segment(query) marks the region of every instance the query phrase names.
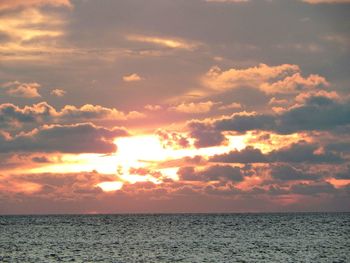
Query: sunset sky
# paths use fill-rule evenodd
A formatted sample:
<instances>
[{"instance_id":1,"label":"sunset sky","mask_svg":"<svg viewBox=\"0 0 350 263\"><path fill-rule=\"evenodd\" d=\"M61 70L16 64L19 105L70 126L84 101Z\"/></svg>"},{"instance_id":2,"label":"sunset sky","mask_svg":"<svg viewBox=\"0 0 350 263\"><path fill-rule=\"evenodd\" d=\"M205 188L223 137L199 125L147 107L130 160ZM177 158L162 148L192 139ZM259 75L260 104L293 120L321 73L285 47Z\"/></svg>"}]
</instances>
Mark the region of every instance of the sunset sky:
<instances>
[{"instance_id":1,"label":"sunset sky","mask_svg":"<svg viewBox=\"0 0 350 263\"><path fill-rule=\"evenodd\" d=\"M314 211L350 211L350 0L157 0L0 0L0 214L97 213L250 212Z\"/></svg>"}]
</instances>

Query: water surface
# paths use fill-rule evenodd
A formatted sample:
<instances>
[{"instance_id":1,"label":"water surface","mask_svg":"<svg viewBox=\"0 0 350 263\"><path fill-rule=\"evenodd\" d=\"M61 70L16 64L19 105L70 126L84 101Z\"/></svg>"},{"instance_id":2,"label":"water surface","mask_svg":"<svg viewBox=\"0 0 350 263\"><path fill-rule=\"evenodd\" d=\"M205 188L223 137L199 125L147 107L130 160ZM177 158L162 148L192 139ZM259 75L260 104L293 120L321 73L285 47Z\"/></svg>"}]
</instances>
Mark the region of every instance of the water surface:
<instances>
[{"instance_id":1,"label":"water surface","mask_svg":"<svg viewBox=\"0 0 350 263\"><path fill-rule=\"evenodd\" d=\"M292 213L290 214L216 214L132 215L70 215L48 216L0 216L0 262L137 262L321 262L350 262L350 213Z\"/></svg>"}]
</instances>

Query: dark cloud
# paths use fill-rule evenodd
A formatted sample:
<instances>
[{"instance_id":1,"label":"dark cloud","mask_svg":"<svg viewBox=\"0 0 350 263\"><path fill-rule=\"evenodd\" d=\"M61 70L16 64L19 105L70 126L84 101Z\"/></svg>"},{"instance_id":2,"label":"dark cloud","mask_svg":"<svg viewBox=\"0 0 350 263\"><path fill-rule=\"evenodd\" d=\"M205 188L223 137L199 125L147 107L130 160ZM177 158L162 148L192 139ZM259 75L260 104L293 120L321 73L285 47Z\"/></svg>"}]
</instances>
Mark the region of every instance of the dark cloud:
<instances>
[{"instance_id":1,"label":"dark cloud","mask_svg":"<svg viewBox=\"0 0 350 263\"><path fill-rule=\"evenodd\" d=\"M47 157L43 156L35 156L34 158L33 156L31 160L36 163L49 163L51 162Z\"/></svg>"},{"instance_id":2,"label":"dark cloud","mask_svg":"<svg viewBox=\"0 0 350 263\"><path fill-rule=\"evenodd\" d=\"M204 147L208 147L222 144L226 142L227 141L225 137L221 132L217 130L212 126L208 124L197 122L191 122L190 124L189 122L190 136L197 139L196 140L194 144L194 145L199 148Z\"/></svg>"},{"instance_id":3,"label":"dark cloud","mask_svg":"<svg viewBox=\"0 0 350 263\"><path fill-rule=\"evenodd\" d=\"M257 114L248 115L246 114L240 115L242 114L235 114L230 118L219 120L214 123L215 128L220 131L233 131L241 133L245 133L246 131L255 130L273 130L276 125L275 121L275 117L271 115Z\"/></svg>"},{"instance_id":4,"label":"dark cloud","mask_svg":"<svg viewBox=\"0 0 350 263\"><path fill-rule=\"evenodd\" d=\"M279 114L249 114L243 113L234 114L230 117L216 120L210 123L208 122L193 121L189 123L190 135L195 138L197 147L204 147L218 145L222 144L226 140L222 132L229 132L244 133L248 131L257 130L272 131L281 134L288 134L306 131L330 131L350 124L350 101L340 102L323 96L311 97L301 105L293 107Z\"/></svg>"},{"instance_id":5,"label":"dark cloud","mask_svg":"<svg viewBox=\"0 0 350 263\"><path fill-rule=\"evenodd\" d=\"M89 121L118 120L124 120L143 117L141 113L134 111L127 113L125 113L114 108L108 108L97 105L86 104L80 107L70 105L66 105L59 111L52 106L45 102L41 102L30 106L21 107L22 108L10 103L5 103L0 105L0 128L5 129L17 129L25 124L30 124L34 125L54 123L64 123L68 124Z\"/></svg>"},{"instance_id":6,"label":"dark cloud","mask_svg":"<svg viewBox=\"0 0 350 263\"><path fill-rule=\"evenodd\" d=\"M331 184L327 182L320 182L322 183L318 183L306 184L307 183L296 184L291 187L290 192L295 194L308 195L312 195L324 193L331 194L335 193L337 191L335 187Z\"/></svg>"},{"instance_id":7,"label":"dark cloud","mask_svg":"<svg viewBox=\"0 0 350 263\"><path fill-rule=\"evenodd\" d=\"M276 165L272 166L271 173L271 175L274 179L279 180L285 181L304 180L309 180L314 181L319 179L322 178L322 174L316 174L302 171L291 166L286 164L282 164L280 165Z\"/></svg>"},{"instance_id":8,"label":"dark cloud","mask_svg":"<svg viewBox=\"0 0 350 263\"><path fill-rule=\"evenodd\" d=\"M261 130L274 131L281 134L287 134L304 131L323 130L330 130L338 126L350 124L350 102L337 102L325 97L317 96L319 97L312 97L302 105L293 107L288 110L276 115L257 114L255 115L244 115L236 114L231 117L214 122L214 127L220 131L227 131L246 132L252 130Z\"/></svg>"},{"instance_id":9,"label":"dark cloud","mask_svg":"<svg viewBox=\"0 0 350 263\"><path fill-rule=\"evenodd\" d=\"M315 143L309 143L302 141L292 144L286 147L263 154L260 149L252 148L254 147L249 146L244 149L240 151L236 150L226 153L218 155L215 155L208 160L212 162L235 163L272 163L276 162L297 163L340 163L344 161L340 154L335 152L323 149L322 147Z\"/></svg>"},{"instance_id":10,"label":"dark cloud","mask_svg":"<svg viewBox=\"0 0 350 263\"><path fill-rule=\"evenodd\" d=\"M249 146L240 151L236 150L232 151L231 152L219 155L215 155L208 160L214 162L233 163L263 163L270 162L269 158L265 155L258 149L256 149L250 146Z\"/></svg>"},{"instance_id":11,"label":"dark cloud","mask_svg":"<svg viewBox=\"0 0 350 263\"><path fill-rule=\"evenodd\" d=\"M317 144L313 143L299 142L298 143L294 143L287 147L277 150L273 151L268 154L270 160L277 162L285 162L300 163L304 162L309 163L338 163L344 161L339 154L326 150L321 147Z\"/></svg>"},{"instance_id":12,"label":"dark cloud","mask_svg":"<svg viewBox=\"0 0 350 263\"><path fill-rule=\"evenodd\" d=\"M58 125L44 126L29 133L21 134L14 137L7 137L3 134L0 134L0 151L4 153L11 152L52 152L75 153L108 153L116 151L116 146L113 142L113 138L120 136L126 136L127 132L123 129L119 128L109 129L99 127L89 123L82 123L84 124L66 125Z\"/></svg>"},{"instance_id":13,"label":"dark cloud","mask_svg":"<svg viewBox=\"0 0 350 263\"><path fill-rule=\"evenodd\" d=\"M341 126L350 124L350 101L342 102L338 102L325 97L318 96L316 97L312 97L303 105L292 108L289 110L276 117L276 122L277 126L276 131L280 133L285 134L301 131L324 130L331 130L338 126Z\"/></svg>"},{"instance_id":14,"label":"dark cloud","mask_svg":"<svg viewBox=\"0 0 350 263\"><path fill-rule=\"evenodd\" d=\"M218 165L214 165L209 167L204 170L200 171L196 171L195 167L183 167L179 168L178 173L180 180L189 181L201 181L205 182L210 181L229 181L238 182L243 180L243 175L239 167L234 167L227 165L222 166Z\"/></svg>"},{"instance_id":15,"label":"dark cloud","mask_svg":"<svg viewBox=\"0 0 350 263\"><path fill-rule=\"evenodd\" d=\"M342 180L350 180L350 165L348 165L346 170L342 172L336 173L334 177L334 178Z\"/></svg>"}]
</instances>

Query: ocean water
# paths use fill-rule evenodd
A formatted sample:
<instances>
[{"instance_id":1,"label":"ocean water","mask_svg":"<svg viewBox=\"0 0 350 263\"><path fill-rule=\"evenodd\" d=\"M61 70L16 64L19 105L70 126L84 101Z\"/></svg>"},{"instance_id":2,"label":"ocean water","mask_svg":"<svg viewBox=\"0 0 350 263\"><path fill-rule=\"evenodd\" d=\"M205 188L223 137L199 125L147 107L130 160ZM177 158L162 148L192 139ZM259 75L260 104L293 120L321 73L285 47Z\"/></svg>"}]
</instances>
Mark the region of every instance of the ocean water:
<instances>
[{"instance_id":1,"label":"ocean water","mask_svg":"<svg viewBox=\"0 0 350 263\"><path fill-rule=\"evenodd\" d=\"M46 216L0 216L0 262L294 262L350 262L350 213L292 213L288 214L205 214L143 215L68 215Z\"/></svg>"}]
</instances>

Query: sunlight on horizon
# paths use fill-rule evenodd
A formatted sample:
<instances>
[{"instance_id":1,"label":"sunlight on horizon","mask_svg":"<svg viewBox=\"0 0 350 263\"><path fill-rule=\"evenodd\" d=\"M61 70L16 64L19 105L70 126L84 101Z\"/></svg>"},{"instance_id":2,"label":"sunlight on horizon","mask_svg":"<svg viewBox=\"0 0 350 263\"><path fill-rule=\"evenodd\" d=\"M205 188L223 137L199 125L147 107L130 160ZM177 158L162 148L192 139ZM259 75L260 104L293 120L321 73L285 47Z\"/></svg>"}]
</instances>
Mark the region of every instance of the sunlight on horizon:
<instances>
[{"instance_id":1,"label":"sunlight on horizon","mask_svg":"<svg viewBox=\"0 0 350 263\"><path fill-rule=\"evenodd\" d=\"M117 151L109 155L91 154L69 155L63 155L61 163L55 164L51 164L37 168L31 169L31 173L39 173L43 172L58 173L72 173L85 171L88 172L95 171L102 174L114 174L119 179L121 184L124 181L131 183L146 181L150 181L154 183L159 183L159 180L150 174L139 174L129 170L142 168L151 170L155 172L159 172L164 176L177 180L177 167L154 168L161 162L179 159L186 157L194 157L198 155L203 156L207 158L216 154L220 154L228 152L235 149L240 150L245 147L245 136L228 136L229 140L228 145L203 148L196 148L192 146L188 148L175 149L169 146L165 147L160 139L157 135L149 134L147 135L139 135L114 139L114 142L117 146ZM106 184L102 185L98 185L105 191L110 191L105 189L119 188L117 185Z\"/></svg>"}]
</instances>

